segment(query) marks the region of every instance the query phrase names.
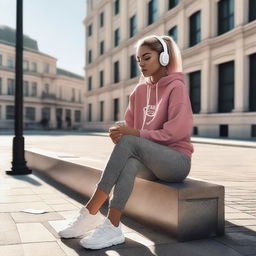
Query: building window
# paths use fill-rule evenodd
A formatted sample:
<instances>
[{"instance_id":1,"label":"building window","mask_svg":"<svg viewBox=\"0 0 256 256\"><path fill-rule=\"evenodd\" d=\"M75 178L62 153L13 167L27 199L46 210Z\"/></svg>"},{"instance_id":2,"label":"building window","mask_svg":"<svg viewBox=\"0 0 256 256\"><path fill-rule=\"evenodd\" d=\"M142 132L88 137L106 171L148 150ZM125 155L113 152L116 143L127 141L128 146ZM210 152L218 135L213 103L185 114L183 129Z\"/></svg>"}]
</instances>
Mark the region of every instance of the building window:
<instances>
[{"instance_id":1,"label":"building window","mask_svg":"<svg viewBox=\"0 0 256 256\"><path fill-rule=\"evenodd\" d=\"M88 33L89 34L87 34L89 38L92 34L92 24L91 24L89 25L88 26L88 31L87 29Z\"/></svg>"},{"instance_id":2,"label":"building window","mask_svg":"<svg viewBox=\"0 0 256 256\"><path fill-rule=\"evenodd\" d=\"M2 54L1 56L0 54L0 66L4 65L3 64Z\"/></svg>"},{"instance_id":3,"label":"building window","mask_svg":"<svg viewBox=\"0 0 256 256\"><path fill-rule=\"evenodd\" d=\"M36 82L32 82L31 92L31 96L33 97L37 97L37 83Z\"/></svg>"},{"instance_id":4,"label":"building window","mask_svg":"<svg viewBox=\"0 0 256 256\"><path fill-rule=\"evenodd\" d=\"M89 50L88 53L88 63L89 65L92 61L92 50Z\"/></svg>"},{"instance_id":5,"label":"building window","mask_svg":"<svg viewBox=\"0 0 256 256\"><path fill-rule=\"evenodd\" d=\"M136 55L132 55L131 57L130 55L130 78L136 77L138 74L138 67L137 62L135 56Z\"/></svg>"},{"instance_id":6,"label":"building window","mask_svg":"<svg viewBox=\"0 0 256 256\"><path fill-rule=\"evenodd\" d=\"M88 91L91 91L92 89L92 79L91 75L88 79Z\"/></svg>"},{"instance_id":7,"label":"building window","mask_svg":"<svg viewBox=\"0 0 256 256\"><path fill-rule=\"evenodd\" d=\"M60 87L59 90L59 98L62 99L62 87Z\"/></svg>"},{"instance_id":8,"label":"building window","mask_svg":"<svg viewBox=\"0 0 256 256\"><path fill-rule=\"evenodd\" d=\"M224 124L226 125L223 124L219 126L219 136L222 137L228 137L228 125Z\"/></svg>"},{"instance_id":9,"label":"building window","mask_svg":"<svg viewBox=\"0 0 256 256\"><path fill-rule=\"evenodd\" d=\"M23 63L23 69L24 71L28 71L29 69L29 62L26 60L24 60Z\"/></svg>"},{"instance_id":10,"label":"building window","mask_svg":"<svg viewBox=\"0 0 256 256\"><path fill-rule=\"evenodd\" d=\"M169 10L173 8L178 4L179 0L169 0L168 10L169 8Z\"/></svg>"},{"instance_id":11,"label":"building window","mask_svg":"<svg viewBox=\"0 0 256 256\"><path fill-rule=\"evenodd\" d=\"M33 72L37 72L37 63L31 63L31 71Z\"/></svg>"},{"instance_id":12,"label":"building window","mask_svg":"<svg viewBox=\"0 0 256 256\"><path fill-rule=\"evenodd\" d=\"M114 41L114 45L115 47L119 45L120 39L120 29L119 28L115 30L114 35L115 40Z\"/></svg>"},{"instance_id":13,"label":"building window","mask_svg":"<svg viewBox=\"0 0 256 256\"><path fill-rule=\"evenodd\" d=\"M44 73L49 73L50 71L50 65L46 63L45 65L44 63Z\"/></svg>"},{"instance_id":14,"label":"building window","mask_svg":"<svg viewBox=\"0 0 256 256\"><path fill-rule=\"evenodd\" d=\"M254 0L249 0L249 22L256 20L256 1Z\"/></svg>"},{"instance_id":15,"label":"building window","mask_svg":"<svg viewBox=\"0 0 256 256\"><path fill-rule=\"evenodd\" d=\"M103 55L104 53L104 41L101 41L100 44L100 55Z\"/></svg>"},{"instance_id":16,"label":"building window","mask_svg":"<svg viewBox=\"0 0 256 256\"><path fill-rule=\"evenodd\" d=\"M104 71L100 71L100 85L99 86L100 88L104 86Z\"/></svg>"},{"instance_id":17,"label":"building window","mask_svg":"<svg viewBox=\"0 0 256 256\"><path fill-rule=\"evenodd\" d=\"M113 102L114 106L114 114L113 112L114 116L114 121L118 121L119 119L119 99L117 98L115 98Z\"/></svg>"},{"instance_id":18,"label":"building window","mask_svg":"<svg viewBox=\"0 0 256 256\"><path fill-rule=\"evenodd\" d=\"M29 96L29 85L28 81L23 81L23 95L27 97Z\"/></svg>"},{"instance_id":19,"label":"building window","mask_svg":"<svg viewBox=\"0 0 256 256\"><path fill-rule=\"evenodd\" d=\"M68 127L71 127L71 110L70 109L66 109L65 112L65 119L67 123Z\"/></svg>"},{"instance_id":20,"label":"building window","mask_svg":"<svg viewBox=\"0 0 256 256\"><path fill-rule=\"evenodd\" d=\"M193 113L199 113L201 108L201 71L197 71L189 74L189 81L190 93L189 91Z\"/></svg>"},{"instance_id":21,"label":"building window","mask_svg":"<svg viewBox=\"0 0 256 256\"><path fill-rule=\"evenodd\" d=\"M6 120L13 120L14 118L14 106L6 106Z\"/></svg>"},{"instance_id":22,"label":"building window","mask_svg":"<svg viewBox=\"0 0 256 256\"><path fill-rule=\"evenodd\" d=\"M14 95L15 92L14 79L9 79L7 80L8 86L7 94L10 95Z\"/></svg>"},{"instance_id":23,"label":"building window","mask_svg":"<svg viewBox=\"0 0 256 256\"><path fill-rule=\"evenodd\" d=\"M0 95L2 95L2 78L0 76Z\"/></svg>"},{"instance_id":24,"label":"building window","mask_svg":"<svg viewBox=\"0 0 256 256\"><path fill-rule=\"evenodd\" d=\"M256 137L256 124L252 125L251 126L251 137Z\"/></svg>"},{"instance_id":25,"label":"building window","mask_svg":"<svg viewBox=\"0 0 256 256\"><path fill-rule=\"evenodd\" d=\"M31 107L26 107L25 110L25 117L26 119L31 121L35 121L35 108Z\"/></svg>"},{"instance_id":26,"label":"building window","mask_svg":"<svg viewBox=\"0 0 256 256\"><path fill-rule=\"evenodd\" d=\"M230 112L233 110L234 106L234 61L233 61L222 64L220 64L218 68L218 82L219 86L218 103L218 111L219 113Z\"/></svg>"},{"instance_id":27,"label":"building window","mask_svg":"<svg viewBox=\"0 0 256 256\"><path fill-rule=\"evenodd\" d=\"M100 101L100 121L104 121L104 101Z\"/></svg>"},{"instance_id":28,"label":"building window","mask_svg":"<svg viewBox=\"0 0 256 256\"><path fill-rule=\"evenodd\" d=\"M189 46L191 47L197 44L201 41L201 12L199 11L190 16L190 44Z\"/></svg>"},{"instance_id":29,"label":"building window","mask_svg":"<svg viewBox=\"0 0 256 256\"><path fill-rule=\"evenodd\" d=\"M50 111L51 113L50 108L46 107L45 107L43 108L42 109L42 119L45 119L49 121L50 119Z\"/></svg>"},{"instance_id":30,"label":"building window","mask_svg":"<svg viewBox=\"0 0 256 256\"><path fill-rule=\"evenodd\" d=\"M175 26L169 30L168 33L169 36L172 37L173 40L177 43L178 42L177 27L178 26Z\"/></svg>"},{"instance_id":31,"label":"building window","mask_svg":"<svg viewBox=\"0 0 256 256\"><path fill-rule=\"evenodd\" d=\"M256 111L256 53L249 56L249 66L250 64L249 73L249 111Z\"/></svg>"},{"instance_id":32,"label":"building window","mask_svg":"<svg viewBox=\"0 0 256 256\"><path fill-rule=\"evenodd\" d=\"M119 4L120 4L119 0L116 0L114 4L115 4L115 13L114 11L115 15L119 14L119 6L120 8Z\"/></svg>"},{"instance_id":33,"label":"building window","mask_svg":"<svg viewBox=\"0 0 256 256\"><path fill-rule=\"evenodd\" d=\"M234 0L222 0L218 2L218 35L220 35L234 28Z\"/></svg>"},{"instance_id":34,"label":"building window","mask_svg":"<svg viewBox=\"0 0 256 256\"><path fill-rule=\"evenodd\" d=\"M75 122L81 122L81 111L79 110L75 110Z\"/></svg>"},{"instance_id":35,"label":"building window","mask_svg":"<svg viewBox=\"0 0 256 256\"><path fill-rule=\"evenodd\" d=\"M193 135L198 135L198 128L199 127L195 126L193 128Z\"/></svg>"},{"instance_id":36,"label":"building window","mask_svg":"<svg viewBox=\"0 0 256 256\"><path fill-rule=\"evenodd\" d=\"M45 90L44 91L45 95L49 95L50 90L49 89L49 84L45 84L44 87Z\"/></svg>"},{"instance_id":37,"label":"building window","mask_svg":"<svg viewBox=\"0 0 256 256\"><path fill-rule=\"evenodd\" d=\"M92 120L92 105L90 102L88 105L88 121L91 122Z\"/></svg>"},{"instance_id":38,"label":"building window","mask_svg":"<svg viewBox=\"0 0 256 256\"><path fill-rule=\"evenodd\" d=\"M100 15L100 27L103 27L104 25L104 12L101 12Z\"/></svg>"},{"instance_id":39,"label":"building window","mask_svg":"<svg viewBox=\"0 0 256 256\"><path fill-rule=\"evenodd\" d=\"M114 83L118 83L120 81L119 70L119 61L116 61L114 64Z\"/></svg>"},{"instance_id":40,"label":"building window","mask_svg":"<svg viewBox=\"0 0 256 256\"><path fill-rule=\"evenodd\" d=\"M72 92L71 101L74 102L75 102L75 90L76 89L72 88Z\"/></svg>"},{"instance_id":41,"label":"building window","mask_svg":"<svg viewBox=\"0 0 256 256\"><path fill-rule=\"evenodd\" d=\"M157 4L158 6L158 1L156 0L150 0L148 4L148 25L149 25L155 22L158 17L158 9Z\"/></svg>"},{"instance_id":42,"label":"building window","mask_svg":"<svg viewBox=\"0 0 256 256\"><path fill-rule=\"evenodd\" d=\"M13 69L14 67L14 59L11 57L9 57L7 61L7 67Z\"/></svg>"},{"instance_id":43,"label":"building window","mask_svg":"<svg viewBox=\"0 0 256 256\"><path fill-rule=\"evenodd\" d=\"M134 36L136 34L137 30L137 26L136 22L137 24L136 15L133 15L130 19L130 38Z\"/></svg>"}]
</instances>

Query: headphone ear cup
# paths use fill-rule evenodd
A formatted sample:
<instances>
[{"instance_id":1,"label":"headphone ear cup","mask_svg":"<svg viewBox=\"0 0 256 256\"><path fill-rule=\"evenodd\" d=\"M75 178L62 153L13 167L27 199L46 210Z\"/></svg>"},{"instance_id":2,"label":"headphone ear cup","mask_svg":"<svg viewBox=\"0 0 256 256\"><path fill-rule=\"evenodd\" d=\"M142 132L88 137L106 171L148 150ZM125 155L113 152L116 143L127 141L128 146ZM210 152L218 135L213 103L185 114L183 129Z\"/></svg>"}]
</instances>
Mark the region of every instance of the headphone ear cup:
<instances>
[{"instance_id":1,"label":"headphone ear cup","mask_svg":"<svg viewBox=\"0 0 256 256\"><path fill-rule=\"evenodd\" d=\"M167 66L169 63L169 55L166 53L165 52L161 52L160 56L159 57L159 61L162 66Z\"/></svg>"}]
</instances>

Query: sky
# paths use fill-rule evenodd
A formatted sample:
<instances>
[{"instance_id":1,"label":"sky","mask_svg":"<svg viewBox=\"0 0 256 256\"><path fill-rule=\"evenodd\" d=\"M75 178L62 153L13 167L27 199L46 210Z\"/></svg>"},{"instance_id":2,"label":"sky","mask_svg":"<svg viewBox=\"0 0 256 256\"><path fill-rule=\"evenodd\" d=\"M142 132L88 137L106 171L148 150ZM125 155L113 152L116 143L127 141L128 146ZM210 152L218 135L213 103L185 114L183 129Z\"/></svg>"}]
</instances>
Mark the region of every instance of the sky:
<instances>
[{"instance_id":1,"label":"sky","mask_svg":"<svg viewBox=\"0 0 256 256\"><path fill-rule=\"evenodd\" d=\"M49 55L57 59L57 67L79 74L84 76L85 54L85 28L83 24L86 13L86 0L23 0L23 33L36 40L37 40L39 51ZM0 25L6 25L16 29L16 0L0 0Z\"/></svg>"}]
</instances>

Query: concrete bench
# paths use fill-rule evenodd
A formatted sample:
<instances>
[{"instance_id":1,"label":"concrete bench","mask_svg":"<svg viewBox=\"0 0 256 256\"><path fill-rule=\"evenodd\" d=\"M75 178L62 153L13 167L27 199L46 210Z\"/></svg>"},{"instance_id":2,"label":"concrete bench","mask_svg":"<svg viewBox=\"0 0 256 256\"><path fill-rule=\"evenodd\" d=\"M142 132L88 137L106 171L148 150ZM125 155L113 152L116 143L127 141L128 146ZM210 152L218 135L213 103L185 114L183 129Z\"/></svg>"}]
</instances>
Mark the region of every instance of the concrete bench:
<instances>
[{"instance_id":1,"label":"concrete bench","mask_svg":"<svg viewBox=\"0 0 256 256\"><path fill-rule=\"evenodd\" d=\"M181 183L169 183L158 180L156 181L151 181L136 177L133 190L124 210L124 214L133 218L139 222L149 226L155 229L169 234L179 241L185 241L223 235L224 233L224 187L220 185L214 184L197 179L187 178ZM73 162L63 160L54 153L40 152L33 150L26 150L25 155L29 168L42 172L46 175L59 182L88 197L92 195L95 189L95 185L100 178L102 170L88 166L77 164Z\"/></svg>"}]
</instances>

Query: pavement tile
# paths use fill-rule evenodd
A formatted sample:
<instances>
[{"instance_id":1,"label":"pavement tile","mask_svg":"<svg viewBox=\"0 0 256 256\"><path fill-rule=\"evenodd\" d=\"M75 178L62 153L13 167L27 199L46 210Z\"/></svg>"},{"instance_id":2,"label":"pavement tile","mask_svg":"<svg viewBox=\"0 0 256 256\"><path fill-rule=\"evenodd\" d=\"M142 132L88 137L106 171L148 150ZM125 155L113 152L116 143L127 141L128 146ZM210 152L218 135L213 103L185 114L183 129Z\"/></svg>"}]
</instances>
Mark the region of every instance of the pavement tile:
<instances>
[{"instance_id":1,"label":"pavement tile","mask_svg":"<svg viewBox=\"0 0 256 256\"><path fill-rule=\"evenodd\" d=\"M50 205L52 209L53 208L55 211L59 211L72 210L79 210L79 208L78 207L74 205L69 203L64 203L66 204L52 204Z\"/></svg>"},{"instance_id":2,"label":"pavement tile","mask_svg":"<svg viewBox=\"0 0 256 256\"><path fill-rule=\"evenodd\" d=\"M58 199L44 199L43 202L47 204L52 205L64 204L68 203L68 201L64 199L60 198ZM41 198L40 200L42 200Z\"/></svg>"},{"instance_id":3,"label":"pavement tile","mask_svg":"<svg viewBox=\"0 0 256 256\"><path fill-rule=\"evenodd\" d=\"M7 190L2 190L1 192L1 196L5 196L18 195L31 195L36 194L29 188L14 188L10 190L9 189Z\"/></svg>"},{"instance_id":4,"label":"pavement tile","mask_svg":"<svg viewBox=\"0 0 256 256\"><path fill-rule=\"evenodd\" d=\"M63 218L67 219L69 218L73 218L77 216L78 216L79 212L78 210L73 210L69 211L58 211L58 215L59 213Z\"/></svg>"},{"instance_id":5,"label":"pavement tile","mask_svg":"<svg viewBox=\"0 0 256 256\"><path fill-rule=\"evenodd\" d=\"M22 203L16 203L0 204L0 212L18 212L25 209L31 208L36 209L41 209L50 212L54 211L51 207L46 204L42 202L26 202Z\"/></svg>"},{"instance_id":6,"label":"pavement tile","mask_svg":"<svg viewBox=\"0 0 256 256\"><path fill-rule=\"evenodd\" d=\"M17 226L18 230L22 243L42 242L47 241L54 241L56 240L54 236L40 223L18 223Z\"/></svg>"},{"instance_id":7,"label":"pavement tile","mask_svg":"<svg viewBox=\"0 0 256 256\"><path fill-rule=\"evenodd\" d=\"M53 194L41 194L37 195L42 199L44 200L59 199L65 199L69 197L65 196L64 196L60 193L55 193Z\"/></svg>"},{"instance_id":8,"label":"pavement tile","mask_svg":"<svg viewBox=\"0 0 256 256\"><path fill-rule=\"evenodd\" d=\"M149 239L144 236L134 232L130 232L125 234L125 238L130 238L128 239L133 240L147 247L148 246L154 245L155 243Z\"/></svg>"},{"instance_id":9,"label":"pavement tile","mask_svg":"<svg viewBox=\"0 0 256 256\"><path fill-rule=\"evenodd\" d=\"M52 220L58 220L63 219L63 216L55 212L46 213L42 214L33 214L21 212L17 212L19 213L11 213L12 218L13 218L16 223L31 222L42 222Z\"/></svg>"},{"instance_id":10,"label":"pavement tile","mask_svg":"<svg viewBox=\"0 0 256 256\"><path fill-rule=\"evenodd\" d=\"M256 225L256 218L252 219L238 219L230 220L231 223L235 225L242 226Z\"/></svg>"},{"instance_id":11,"label":"pavement tile","mask_svg":"<svg viewBox=\"0 0 256 256\"><path fill-rule=\"evenodd\" d=\"M0 213L0 245L4 245L20 243L21 241L19 234L16 227L15 223L12 218L10 214L6 213ZM0 255L4 255L5 254L0 254Z\"/></svg>"},{"instance_id":12,"label":"pavement tile","mask_svg":"<svg viewBox=\"0 0 256 256\"><path fill-rule=\"evenodd\" d=\"M5 195L0 195L0 203L10 203L27 202L38 202L42 200L41 198L36 195L13 195L9 196Z\"/></svg>"},{"instance_id":13,"label":"pavement tile","mask_svg":"<svg viewBox=\"0 0 256 256\"><path fill-rule=\"evenodd\" d=\"M13 244L15 245L10 245L0 246L0 255L3 256L25 256L23 248L21 244Z\"/></svg>"},{"instance_id":14,"label":"pavement tile","mask_svg":"<svg viewBox=\"0 0 256 256\"><path fill-rule=\"evenodd\" d=\"M241 212L242 213L225 213L225 219L228 220L243 219L254 219L256 222L256 217L251 215L250 214Z\"/></svg>"},{"instance_id":15,"label":"pavement tile","mask_svg":"<svg viewBox=\"0 0 256 256\"><path fill-rule=\"evenodd\" d=\"M34 243L22 244L25 256L67 256L67 255L60 247L57 242L45 242L41 243Z\"/></svg>"},{"instance_id":16,"label":"pavement tile","mask_svg":"<svg viewBox=\"0 0 256 256\"><path fill-rule=\"evenodd\" d=\"M214 240L224 243L228 245L246 245L255 244L256 247L256 233L253 235L242 233L227 233L229 234L225 234L225 236L219 237L215 237Z\"/></svg>"},{"instance_id":17,"label":"pavement tile","mask_svg":"<svg viewBox=\"0 0 256 256\"><path fill-rule=\"evenodd\" d=\"M187 242L177 243L165 244L161 244L154 246L156 255L167 256L215 256L219 255L228 256L241 256L241 254L236 251L235 250L224 245L216 241L215 241L208 239L200 239L202 240L198 240Z\"/></svg>"}]
</instances>

